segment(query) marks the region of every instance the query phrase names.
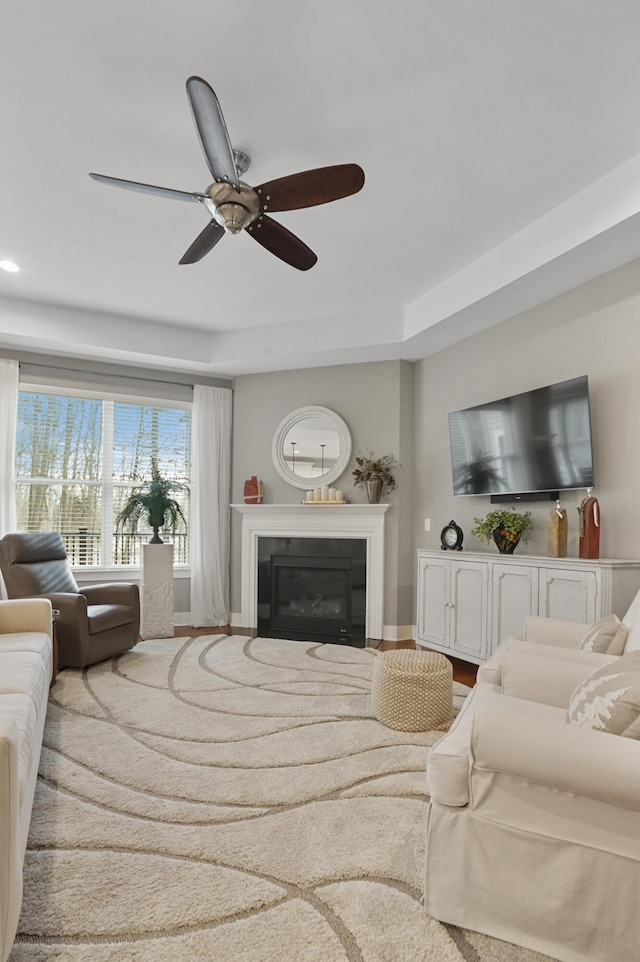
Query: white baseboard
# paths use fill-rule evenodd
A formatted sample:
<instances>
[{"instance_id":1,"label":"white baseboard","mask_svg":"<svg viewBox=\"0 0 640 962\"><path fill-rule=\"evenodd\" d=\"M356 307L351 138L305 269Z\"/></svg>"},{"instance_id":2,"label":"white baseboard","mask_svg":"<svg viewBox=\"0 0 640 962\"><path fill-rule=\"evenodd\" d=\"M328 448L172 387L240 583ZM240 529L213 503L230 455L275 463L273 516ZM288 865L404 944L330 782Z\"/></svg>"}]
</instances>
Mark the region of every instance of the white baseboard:
<instances>
[{"instance_id":1,"label":"white baseboard","mask_svg":"<svg viewBox=\"0 0 640 962\"><path fill-rule=\"evenodd\" d=\"M234 627L241 628L246 628L251 627L247 624L246 624L242 614L237 612L230 612L230 625Z\"/></svg>"}]
</instances>

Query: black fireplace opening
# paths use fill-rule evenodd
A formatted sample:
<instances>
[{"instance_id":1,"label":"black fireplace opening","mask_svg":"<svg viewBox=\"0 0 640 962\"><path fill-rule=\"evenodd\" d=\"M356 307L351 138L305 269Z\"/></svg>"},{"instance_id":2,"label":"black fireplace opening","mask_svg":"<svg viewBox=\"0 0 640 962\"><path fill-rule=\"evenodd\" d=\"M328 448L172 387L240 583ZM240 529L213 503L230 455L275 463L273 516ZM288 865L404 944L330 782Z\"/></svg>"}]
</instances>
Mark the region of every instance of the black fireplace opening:
<instances>
[{"instance_id":1,"label":"black fireplace opening","mask_svg":"<svg viewBox=\"0 0 640 962\"><path fill-rule=\"evenodd\" d=\"M261 538L258 542L258 632L265 637L318 641L365 647L366 596L366 540L333 538Z\"/></svg>"}]
</instances>

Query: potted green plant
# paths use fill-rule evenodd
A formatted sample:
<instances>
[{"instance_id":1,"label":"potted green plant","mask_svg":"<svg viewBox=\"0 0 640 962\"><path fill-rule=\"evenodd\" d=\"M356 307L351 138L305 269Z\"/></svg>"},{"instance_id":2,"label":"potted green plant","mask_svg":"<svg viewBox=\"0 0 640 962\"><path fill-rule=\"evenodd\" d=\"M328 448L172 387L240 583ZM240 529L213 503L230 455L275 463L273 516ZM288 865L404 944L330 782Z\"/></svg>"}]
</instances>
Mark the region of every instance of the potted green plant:
<instances>
[{"instance_id":1,"label":"potted green plant","mask_svg":"<svg viewBox=\"0 0 640 962\"><path fill-rule=\"evenodd\" d=\"M174 491L186 490L186 485L176 481L165 479L160 475L156 460L152 459L152 475L151 480L135 487L132 491L116 519L116 528L122 528L127 522L131 524L132 532L136 529L139 520L144 514L154 533L149 542L153 544L163 544L158 531L168 522L174 533L179 521L186 522L181 506L170 494Z\"/></svg>"},{"instance_id":2,"label":"potted green plant","mask_svg":"<svg viewBox=\"0 0 640 962\"><path fill-rule=\"evenodd\" d=\"M356 457L357 468L352 472L354 479L354 486L365 488L369 503L379 503L382 495L385 490L391 491L397 489L397 481L392 470L402 467L393 455L376 456L373 451L368 451L366 455L361 454Z\"/></svg>"},{"instance_id":3,"label":"potted green plant","mask_svg":"<svg viewBox=\"0 0 640 962\"><path fill-rule=\"evenodd\" d=\"M474 525L471 534L489 542L492 538L501 553L512 553L521 539L525 544L529 537L532 525L531 512L527 511L522 513L506 509L497 509L490 512L483 518L474 518Z\"/></svg>"}]
</instances>

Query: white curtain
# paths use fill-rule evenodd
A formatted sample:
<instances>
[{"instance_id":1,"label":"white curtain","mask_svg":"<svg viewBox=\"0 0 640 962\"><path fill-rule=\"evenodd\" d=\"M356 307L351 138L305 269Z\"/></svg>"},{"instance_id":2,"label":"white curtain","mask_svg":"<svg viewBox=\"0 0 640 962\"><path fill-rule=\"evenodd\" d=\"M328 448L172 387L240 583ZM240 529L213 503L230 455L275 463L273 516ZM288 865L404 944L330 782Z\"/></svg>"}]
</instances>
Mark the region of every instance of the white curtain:
<instances>
[{"instance_id":1,"label":"white curtain","mask_svg":"<svg viewBox=\"0 0 640 962\"><path fill-rule=\"evenodd\" d=\"M229 621L230 510L232 392L228 389L194 385L192 425L192 490L190 508L191 576L191 606L192 624L197 627L226 625Z\"/></svg>"},{"instance_id":2,"label":"white curtain","mask_svg":"<svg viewBox=\"0 0 640 962\"><path fill-rule=\"evenodd\" d=\"M16 425L19 381L19 366L17 361L8 359L0 359L0 537L16 530L17 520L15 474Z\"/></svg>"}]
</instances>

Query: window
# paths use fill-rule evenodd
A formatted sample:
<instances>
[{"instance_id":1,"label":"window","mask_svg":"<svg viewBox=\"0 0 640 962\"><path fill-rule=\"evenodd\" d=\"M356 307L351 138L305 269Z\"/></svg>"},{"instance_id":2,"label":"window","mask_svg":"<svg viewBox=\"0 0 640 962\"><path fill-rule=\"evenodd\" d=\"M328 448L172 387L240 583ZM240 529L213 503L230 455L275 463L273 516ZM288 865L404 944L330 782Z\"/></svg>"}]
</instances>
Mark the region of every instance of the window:
<instances>
[{"instance_id":1,"label":"window","mask_svg":"<svg viewBox=\"0 0 640 962\"><path fill-rule=\"evenodd\" d=\"M150 530L142 518L136 531L116 529L115 520L132 488L151 477L152 458L156 460L160 474L164 477L188 484L190 477L191 412L188 408L167 407L156 404L21 390L18 401L16 464L18 525L22 531L58 531L63 535L71 564L109 566L140 563L140 545L149 539ZM162 532L163 540L173 540L176 564L186 564L189 559L188 531L178 527L174 536L170 530ZM174 494L188 521L188 488Z\"/></svg>"}]
</instances>

